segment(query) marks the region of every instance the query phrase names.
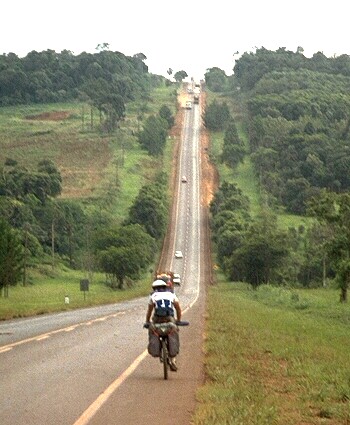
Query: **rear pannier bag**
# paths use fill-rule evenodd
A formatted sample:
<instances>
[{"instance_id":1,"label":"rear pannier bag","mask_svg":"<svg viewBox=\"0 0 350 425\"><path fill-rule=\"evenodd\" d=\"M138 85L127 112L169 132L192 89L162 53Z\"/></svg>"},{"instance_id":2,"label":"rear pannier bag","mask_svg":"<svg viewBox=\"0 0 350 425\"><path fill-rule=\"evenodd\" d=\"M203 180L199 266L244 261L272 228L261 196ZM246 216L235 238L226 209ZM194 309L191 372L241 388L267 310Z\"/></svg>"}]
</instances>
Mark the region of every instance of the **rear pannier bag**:
<instances>
[{"instance_id":1,"label":"rear pannier bag","mask_svg":"<svg viewBox=\"0 0 350 425\"><path fill-rule=\"evenodd\" d=\"M161 347L159 337L151 331L149 331L148 354L149 353L151 356L156 357L160 357L160 349Z\"/></svg>"}]
</instances>

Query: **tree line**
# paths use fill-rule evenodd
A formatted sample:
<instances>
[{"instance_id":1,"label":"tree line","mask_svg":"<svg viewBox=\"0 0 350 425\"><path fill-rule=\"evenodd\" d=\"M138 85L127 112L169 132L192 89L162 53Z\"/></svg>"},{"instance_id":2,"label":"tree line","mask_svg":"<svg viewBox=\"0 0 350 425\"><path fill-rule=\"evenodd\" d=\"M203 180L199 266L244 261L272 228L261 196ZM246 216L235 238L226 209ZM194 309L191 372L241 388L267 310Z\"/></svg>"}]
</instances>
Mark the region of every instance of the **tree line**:
<instances>
[{"instance_id":1,"label":"tree line","mask_svg":"<svg viewBox=\"0 0 350 425\"><path fill-rule=\"evenodd\" d=\"M159 84L163 77L148 73L148 68L144 61L148 58L141 52L130 57L118 52L108 51L108 43L103 44L96 53L83 53L76 55L66 49L58 53L53 50L48 50L40 52L32 51L22 58L13 53L4 54L0 55L0 106L11 106L23 104L35 104L78 101L85 102L98 110L100 114L100 118L104 117L103 128L109 132L114 130L125 116L125 109L127 103L136 99L148 99L151 88Z\"/></svg>"},{"instance_id":2,"label":"tree line","mask_svg":"<svg viewBox=\"0 0 350 425\"><path fill-rule=\"evenodd\" d=\"M22 58L13 53L4 54L0 55L0 106L35 103L49 103L70 101L86 95L98 102L101 92L119 94L125 101L134 99L135 95L146 92L150 81L147 66L144 62L146 56L140 53L130 57L118 52L109 51L105 48L95 53L83 53L76 55L66 49L59 53L52 50L48 50L40 52L32 51ZM94 94L97 85L100 89Z\"/></svg>"}]
</instances>

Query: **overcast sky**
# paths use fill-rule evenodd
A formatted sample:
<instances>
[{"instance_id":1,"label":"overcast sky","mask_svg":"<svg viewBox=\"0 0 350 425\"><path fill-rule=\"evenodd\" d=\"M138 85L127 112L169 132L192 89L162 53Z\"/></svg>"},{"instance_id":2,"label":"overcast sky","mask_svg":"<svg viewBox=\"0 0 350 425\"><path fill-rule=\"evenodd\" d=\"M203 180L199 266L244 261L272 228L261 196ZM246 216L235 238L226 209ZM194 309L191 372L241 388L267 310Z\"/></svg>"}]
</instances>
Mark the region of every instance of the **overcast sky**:
<instances>
[{"instance_id":1,"label":"overcast sky","mask_svg":"<svg viewBox=\"0 0 350 425\"><path fill-rule=\"evenodd\" d=\"M282 46L295 52L299 46L304 47L304 54L309 57L321 50L327 57L343 54L350 55L349 32L349 16L347 12L347 0L334 0L327 2L307 0L248 0L237 2L226 0L205 1L193 0L177 0L173 2L166 0L99 0L92 2L77 0L4 0L1 5L0 54L12 52L22 57L32 50L41 51L49 49L59 52L66 49L77 55L83 52L95 53L98 44L108 43L110 49L131 56L137 53L144 53L150 72L167 76L167 71L170 67L174 72L185 70L190 78L201 79L208 68L219 67L231 76L234 63L234 53L254 52L256 48L264 47L273 51Z\"/></svg>"}]
</instances>

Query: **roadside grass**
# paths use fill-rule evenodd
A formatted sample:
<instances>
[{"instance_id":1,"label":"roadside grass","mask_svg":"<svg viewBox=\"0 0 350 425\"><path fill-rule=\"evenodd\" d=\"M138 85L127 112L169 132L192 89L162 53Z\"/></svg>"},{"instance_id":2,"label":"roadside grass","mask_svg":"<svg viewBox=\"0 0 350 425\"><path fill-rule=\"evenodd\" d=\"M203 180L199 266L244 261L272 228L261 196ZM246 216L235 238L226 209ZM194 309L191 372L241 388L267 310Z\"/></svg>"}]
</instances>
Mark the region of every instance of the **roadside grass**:
<instances>
[{"instance_id":1,"label":"roadside grass","mask_svg":"<svg viewBox=\"0 0 350 425\"><path fill-rule=\"evenodd\" d=\"M337 425L350 423L350 374L348 366L350 343L348 332L350 317L350 305L339 303L337 289L293 290L262 286L255 291L241 283L229 283L221 281L208 289L208 315L205 346L206 358L205 362L206 382L197 392L198 405L192 420L193 425L242 425L265 425L328 424Z\"/></svg>"},{"instance_id":2,"label":"roadside grass","mask_svg":"<svg viewBox=\"0 0 350 425\"><path fill-rule=\"evenodd\" d=\"M9 288L9 298L0 297L0 320L5 320L13 318L24 317L74 309L114 303L148 295L150 290L151 275L145 274L141 279L129 286L125 284L125 289L121 290L115 290L106 284L105 274L99 273L93 273L89 280L89 290L84 292L80 290L80 281L88 277L81 271L75 271L62 267L58 267L52 270L51 266L44 265L39 268L31 271L31 281L34 284L29 284L25 287L19 285ZM65 303L68 296L69 304Z\"/></svg>"}]
</instances>

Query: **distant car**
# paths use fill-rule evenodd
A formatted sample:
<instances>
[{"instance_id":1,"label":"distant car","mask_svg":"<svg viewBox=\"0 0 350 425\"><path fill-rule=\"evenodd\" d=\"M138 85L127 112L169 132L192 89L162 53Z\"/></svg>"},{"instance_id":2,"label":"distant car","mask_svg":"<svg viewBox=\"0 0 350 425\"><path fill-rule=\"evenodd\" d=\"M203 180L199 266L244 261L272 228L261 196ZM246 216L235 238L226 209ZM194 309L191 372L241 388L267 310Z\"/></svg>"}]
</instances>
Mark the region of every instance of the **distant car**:
<instances>
[{"instance_id":1,"label":"distant car","mask_svg":"<svg viewBox=\"0 0 350 425\"><path fill-rule=\"evenodd\" d=\"M175 252L175 258L183 258L183 256L182 251L178 250L176 251Z\"/></svg>"},{"instance_id":2,"label":"distant car","mask_svg":"<svg viewBox=\"0 0 350 425\"><path fill-rule=\"evenodd\" d=\"M181 279L180 274L176 273L174 273L173 276L173 283L176 285L180 286L181 284Z\"/></svg>"},{"instance_id":3,"label":"distant car","mask_svg":"<svg viewBox=\"0 0 350 425\"><path fill-rule=\"evenodd\" d=\"M186 109L192 109L192 101L188 101L190 100L186 101L186 107L185 105Z\"/></svg>"},{"instance_id":4,"label":"distant car","mask_svg":"<svg viewBox=\"0 0 350 425\"><path fill-rule=\"evenodd\" d=\"M186 176L182 176L181 181L184 183L188 182L187 181L187 177Z\"/></svg>"}]
</instances>

